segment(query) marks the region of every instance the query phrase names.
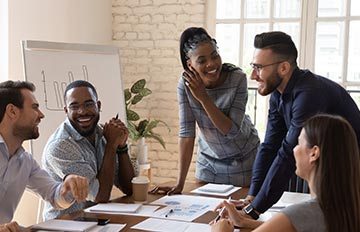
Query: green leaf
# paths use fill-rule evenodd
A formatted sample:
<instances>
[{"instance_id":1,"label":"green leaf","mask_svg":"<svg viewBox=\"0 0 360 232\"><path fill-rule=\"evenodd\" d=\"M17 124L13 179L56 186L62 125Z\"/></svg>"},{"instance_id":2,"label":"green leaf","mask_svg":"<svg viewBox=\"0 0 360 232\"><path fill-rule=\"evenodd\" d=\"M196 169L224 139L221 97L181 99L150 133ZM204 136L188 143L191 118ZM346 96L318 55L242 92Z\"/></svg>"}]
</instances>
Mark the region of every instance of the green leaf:
<instances>
[{"instance_id":1,"label":"green leaf","mask_svg":"<svg viewBox=\"0 0 360 232\"><path fill-rule=\"evenodd\" d=\"M142 80L139 80L133 84L132 88L131 86L131 91L132 93L136 93L136 94L138 93L145 87L146 81L145 79L140 79Z\"/></svg>"},{"instance_id":2,"label":"green leaf","mask_svg":"<svg viewBox=\"0 0 360 232\"><path fill-rule=\"evenodd\" d=\"M138 94L134 96L131 102L132 105L134 105L141 101L143 97L144 96L142 96L139 94Z\"/></svg>"},{"instance_id":3,"label":"green leaf","mask_svg":"<svg viewBox=\"0 0 360 232\"><path fill-rule=\"evenodd\" d=\"M145 135L145 129L147 128L149 121L145 119L145 120L140 121L137 127L137 129L140 135L143 136Z\"/></svg>"},{"instance_id":4,"label":"green leaf","mask_svg":"<svg viewBox=\"0 0 360 232\"><path fill-rule=\"evenodd\" d=\"M146 88L142 89L139 93L141 96L145 97L151 94L152 92L150 89Z\"/></svg>"},{"instance_id":5,"label":"green leaf","mask_svg":"<svg viewBox=\"0 0 360 232\"><path fill-rule=\"evenodd\" d=\"M126 101L130 100L131 96L131 94L129 90L129 88L128 88L124 90L125 101Z\"/></svg>"},{"instance_id":6,"label":"green leaf","mask_svg":"<svg viewBox=\"0 0 360 232\"><path fill-rule=\"evenodd\" d=\"M129 121L128 120L128 124L129 136L131 140L135 141L139 139L141 137L136 128L135 124Z\"/></svg>"},{"instance_id":7,"label":"green leaf","mask_svg":"<svg viewBox=\"0 0 360 232\"><path fill-rule=\"evenodd\" d=\"M150 133L145 136L145 137L154 139L158 141L162 146L165 150L166 148L165 143L161 136L158 134L151 132Z\"/></svg>"},{"instance_id":8,"label":"green leaf","mask_svg":"<svg viewBox=\"0 0 360 232\"><path fill-rule=\"evenodd\" d=\"M127 120L130 121L136 121L140 119L140 116L135 112L129 109L126 110Z\"/></svg>"}]
</instances>

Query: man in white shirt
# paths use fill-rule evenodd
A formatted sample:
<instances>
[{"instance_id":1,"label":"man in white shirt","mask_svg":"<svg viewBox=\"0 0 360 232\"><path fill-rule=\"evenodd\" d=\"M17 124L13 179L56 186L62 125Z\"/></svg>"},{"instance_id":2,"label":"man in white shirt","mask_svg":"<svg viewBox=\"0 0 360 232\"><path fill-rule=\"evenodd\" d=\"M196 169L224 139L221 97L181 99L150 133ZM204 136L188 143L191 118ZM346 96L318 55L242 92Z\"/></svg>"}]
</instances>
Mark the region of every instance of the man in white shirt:
<instances>
[{"instance_id":1,"label":"man in white shirt","mask_svg":"<svg viewBox=\"0 0 360 232\"><path fill-rule=\"evenodd\" d=\"M37 162L33 159L32 155L25 151L22 145L23 141L31 139L35 139L39 137L39 130L38 125L44 116L34 95L35 87L32 83L21 81L7 81L0 84L0 232L7 231L19 231L20 229L16 222L11 222L14 213L24 191L27 188L37 193L45 200L51 202L55 207L63 209L71 206L75 201L79 202L84 201L88 193L88 182L86 178L75 175L67 175L64 179L62 183L54 181L45 170L41 169Z\"/></svg>"}]
</instances>

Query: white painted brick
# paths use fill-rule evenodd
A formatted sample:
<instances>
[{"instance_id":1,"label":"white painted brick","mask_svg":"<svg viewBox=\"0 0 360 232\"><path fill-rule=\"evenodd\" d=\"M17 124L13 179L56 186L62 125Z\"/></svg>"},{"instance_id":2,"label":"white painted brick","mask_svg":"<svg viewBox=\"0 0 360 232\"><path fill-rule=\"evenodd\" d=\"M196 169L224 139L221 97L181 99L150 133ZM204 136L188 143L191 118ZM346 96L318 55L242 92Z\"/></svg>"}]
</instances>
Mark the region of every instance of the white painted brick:
<instances>
[{"instance_id":1,"label":"white painted brick","mask_svg":"<svg viewBox=\"0 0 360 232\"><path fill-rule=\"evenodd\" d=\"M144 24L135 24L137 25L133 25L135 31L147 32L151 32L156 29L156 25Z\"/></svg>"},{"instance_id":2,"label":"white painted brick","mask_svg":"<svg viewBox=\"0 0 360 232\"><path fill-rule=\"evenodd\" d=\"M191 4L192 5L188 4L183 5L182 7L184 11L185 12L189 14L205 14L205 9L204 5L198 4L195 5Z\"/></svg>"},{"instance_id":3,"label":"white painted brick","mask_svg":"<svg viewBox=\"0 0 360 232\"><path fill-rule=\"evenodd\" d=\"M119 47L122 48L127 48L129 46L129 42L124 40L116 40L118 41L113 41L113 43L114 45Z\"/></svg>"},{"instance_id":4,"label":"white painted brick","mask_svg":"<svg viewBox=\"0 0 360 232\"><path fill-rule=\"evenodd\" d=\"M124 38L125 33L123 32L116 32L115 34L114 32L113 39L116 40L120 40Z\"/></svg>"},{"instance_id":5,"label":"white painted brick","mask_svg":"<svg viewBox=\"0 0 360 232\"><path fill-rule=\"evenodd\" d=\"M125 38L129 40L132 40L137 39L137 33L133 32L126 32L125 34Z\"/></svg>"},{"instance_id":6,"label":"white painted brick","mask_svg":"<svg viewBox=\"0 0 360 232\"><path fill-rule=\"evenodd\" d=\"M146 5L152 5L153 1L151 0L140 0L139 5L143 6ZM155 1L156 3L156 0Z\"/></svg>"},{"instance_id":7,"label":"white painted brick","mask_svg":"<svg viewBox=\"0 0 360 232\"><path fill-rule=\"evenodd\" d=\"M118 15L114 16L114 22L121 23L127 22L126 21L127 17L124 15Z\"/></svg>"},{"instance_id":8,"label":"white painted brick","mask_svg":"<svg viewBox=\"0 0 360 232\"><path fill-rule=\"evenodd\" d=\"M147 23L151 21L151 17L148 13L147 15L141 16L139 22L142 23Z\"/></svg>"},{"instance_id":9,"label":"white painted brick","mask_svg":"<svg viewBox=\"0 0 360 232\"><path fill-rule=\"evenodd\" d=\"M159 23L164 21L164 16L160 14L155 14L157 15L153 15L152 18L152 23Z\"/></svg>"},{"instance_id":10,"label":"white painted brick","mask_svg":"<svg viewBox=\"0 0 360 232\"><path fill-rule=\"evenodd\" d=\"M136 51L136 56L140 57L144 57L149 58L148 56L149 52L148 50L143 49L141 50ZM149 59L149 63L151 60L152 59Z\"/></svg>"},{"instance_id":11,"label":"white painted brick","mask_svg":"<svg viewBox=\"0 0 360 232\"><path fill-rule=\"evenodd\" d=\"M140 41L141 40L137 41L130 41L130 46L140 48L150 48L154 46L154 41L150 40L144 40Z\"/></svg>"},{"instance_id":12,"label":"white painted brick","mask_svg":"<svg viewBox=\"0 0 360 232\"><path fill-rule=\"evenodd\" d=\"M125 57L130 57L135 55L137 53L133 50L129 49L120 49L120 56Z\"/></svg>"},{"instance_id":13,"label":"white painted brick","mask_svg":"<svg viewBox=\"0 0 360 232\"><path fill-rule=\"evenodd\" d=\"M177 14L182 13L184 12L181 5L177 4L172 4L174 5L160 5L158 9L158 12L162 12L166 14Z\"/></svg>"},{"instance_id":14,"label":"white painted brick","mask_svg":"<svg viewBox=\"0 0 360 232\"><path fill-rule=\"evenodd\" d=\"M139 23L139 17L134 15L131 15L127 17L126 22L126 23L135 24Z\"/></svg>"},{"instance_id":15,"label":"white painted brick","mask_svg":"<svg viewBox=\"0 0 360 232\"><path fill-rule=\"evenodd\" d=\"M155 43L155 47L160 48L172 48L179 45L179 41L173 40L156 40Z\"/></svg>"},{"instance_id":16,"label":"white painted brick","mask_svg":"<svg viewBox=\"0 0 360 232\"><path fill-rule=\"evenodd\" d=\"M126 3L126 5L132 8L138 6L139 6L139 0L128 0Z\"/></svg>"},{"instance_id":17,"label":"white painted brick","mask_svg":"<svg viewBox=\"0 0 360 232\"><path fill-rule=\"evenodd\" d=\"M132 25L127 23L118 23L120 24L116 24L113 29L115 29L113 30L117 32L132 31Z\"/></svg>"},{"instance_id":18,"label":"white painted brick","mask_svg":"<svg viewBox=\"0 0 360 232\"><path fill-rule=\"evenodd\" d=\"M176 58L154 58L153 61L154 64L159 64L166 65L173 64L178 61L177 60Z\"/></svg>"},{"instance_id":19,"label":"white painted brick","mask_svg":"<svg viewBox=\"0 0 360 232\"><path fill-rule=\"evenodd\" d=\"M156 0L154 1L154 5L158 5L171 4L175 4L179 3L179 0ZM183 0L180 0L181 1Z\"/></svg>"},{"instance_id":20,"label":"white painted brick","mask_svg":"<svg viewBox=\"0 0 360 232\"><path fill-rule=\"evenodd\" d=\"M132 13L132 9L130 7L118 6L119 7L114 7L112 8L112 12L113 14L126 15L131 15Z\"/></svg>"},{"instance_id":21,"label":"white painted brick","mask_svg":"<svg viewBox=\"0 0 360 232\"><path fill-rule=\"evenodd\" d=\"M150 63L151 59L147 58L134 58L130 60L135 64L146 64Z\"/></svg>"},{"instance_id":22,"label":"white painted brick","mask_svg":"<svg viewBox=\"0 0 360 232\"><path fill-rule=\"evenodd\" d=\"M147 40L151 39L151 34L147 32L143 33L144 32L139 32L138 34L138 38L141 40Z\"/></svg>"},{"instance_id":23,"label":"white painted brick","mask_svg":"<svg viewBox=\"0 0 360 232\"><path fill-rule=\"evenodd\" d=\"M166 49L161 51L161 55L164 57L170 57L168 56L173 57L175 53L175 51L170 49Z\"/></svg>"},{"instance_id":24,"label":"white painted brick","mask_svg":"<svg viewBox=\"0 0 360 232\"><path fill-rule=\"evenodd\" d=\"M166 150L157 142L153 140L148 140L149 150L149 158L152 162L153 174L153 183L162 183L168 181L177 181L179 156L178 151L178 106L176 94L177 83L182 70L179 56L178 45L179 37L183 30L190 26L203 26L205 21L205 0L113 0L113 44L120 47L120 57L122 76L125 81L125 86L129 86L138 79L145 78L148 82L148 87L152 89L154 93L142 101L139 107L135 108L142 118L149 117L164 120L172 129L169 134L164 126L160 126L154 130L162 136L166 143ZM196 156L194 155L186 181L194 181L195 160Z\"/></svg>"},{"instance_id":25,"label":"white painted brick","mask_svg":"<svg viewBox=\"0 0 360 232\"><path fill-rule=\"evenodd\" d=\"M144 6L142 7L137 7L133 9L133 13L136 15L144 15L148 14L152 12L157 12L157 8L152 6Z\"/></svg>"},{"instance_id":26,"label":"white painted brick","mask_svg":"<svg viewBox=\"0 0 360 232\"><path fill-rule=\"evenodd\" d=\"M170 169L174 168L177 168L177 162L170 161L172 162L164 161L157 161L155 164L155 161L152 165L152 166L162 168L166 168L164 169L168 168Z\"/></svg>"},{"instance_id":27,"label":"white painted brick","mask_svg":"<svg viewBox=\"0 0 360 232\"><path fill-rule=\"evenodd\" d=\"M190 20L192 22L197 22L201 23L199 22L204 22L205 18L206 17L202 14L193 14L195 15L191 15Z\"/></svg>"}]
</instances>

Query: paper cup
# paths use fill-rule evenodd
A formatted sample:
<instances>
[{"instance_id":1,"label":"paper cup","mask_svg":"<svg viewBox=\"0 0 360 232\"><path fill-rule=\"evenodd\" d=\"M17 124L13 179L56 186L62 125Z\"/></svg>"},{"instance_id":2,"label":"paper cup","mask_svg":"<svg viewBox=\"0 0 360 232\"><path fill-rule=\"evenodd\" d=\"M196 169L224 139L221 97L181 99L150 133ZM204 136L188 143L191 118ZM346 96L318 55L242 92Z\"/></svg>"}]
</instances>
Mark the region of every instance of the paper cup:
<instances>
[{"instance_id":1,"label":"paper cup","mask_svg":"<svg viewBox=\"0 0 360 232\"><path fill-rule=\"evenodd\" d=\"M146 201L147 199L149 183L149 179L145 176L141 176L137 177L134 177L132 180L133 198L136 201Z\"/></svg>"}]
</instances>

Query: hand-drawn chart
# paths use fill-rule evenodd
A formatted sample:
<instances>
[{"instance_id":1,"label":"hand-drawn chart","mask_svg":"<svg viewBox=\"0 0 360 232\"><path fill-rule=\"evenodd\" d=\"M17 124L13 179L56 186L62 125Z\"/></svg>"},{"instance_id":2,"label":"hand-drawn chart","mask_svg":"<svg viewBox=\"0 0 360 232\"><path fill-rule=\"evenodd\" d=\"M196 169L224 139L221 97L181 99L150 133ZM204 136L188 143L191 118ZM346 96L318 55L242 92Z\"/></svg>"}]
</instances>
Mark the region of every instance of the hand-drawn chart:
<instances>
[{"instance_id":1,"label":"hand-drawn chart","mask_svg":"<svg viewBox=\"0 0 360 232\"><path fill-rule=\"evenodd\" d=\"M91 82L97 90L99 100L101 101L101 109L100 122L106 122L118 113L121 120L126 121L125 107L122 81L121 77L119 52L117 47L101 45L60 43L55 42L35 41L23 41L22 46L24 66L25 79L34 83L36 87L35 95L45 116L39 125L40 129L40 137L36 140L31 141L31 150L37 160L40 161L43 148L48 138L55 130L65 118L63 94L66 87L70 82L81 79Z\"/></svg>"}]
</instances>

